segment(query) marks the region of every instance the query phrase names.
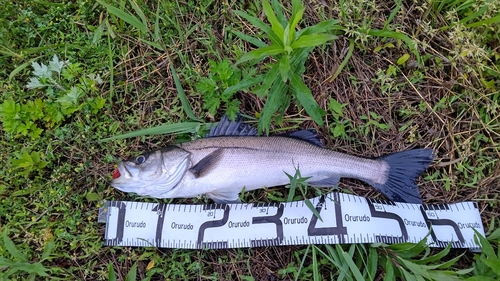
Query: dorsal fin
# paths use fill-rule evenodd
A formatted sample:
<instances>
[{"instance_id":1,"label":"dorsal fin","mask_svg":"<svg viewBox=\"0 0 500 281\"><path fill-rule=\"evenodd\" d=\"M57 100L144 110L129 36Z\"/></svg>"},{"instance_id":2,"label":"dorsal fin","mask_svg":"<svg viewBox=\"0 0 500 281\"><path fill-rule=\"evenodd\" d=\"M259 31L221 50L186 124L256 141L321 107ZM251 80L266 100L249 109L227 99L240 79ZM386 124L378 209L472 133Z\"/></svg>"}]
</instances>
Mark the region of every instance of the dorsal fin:
<instances>
[{"instance_id":1,"label":"dorsal fin","mask_svg":"<svg viewBox=\"0 0 500 281\"><path fill-rule=\"evenodd\" d=\"M242 119L240 115L238 115L235 121L230 121L228 117L224 115L221 120L216 126L212 127L206 137L227 136L257 136L257 130L249 124L243 123Z\"/></svg>"},{"instance_id":2,"label":"dorsal fin","mask_svg":"<svg viewBox=\"0 0 500 281\"><path fill-rule=\"evenodd\" d=\"M306 141L314 145L318 146L323 147L323 145L315 129L304 129L304 130L300 130L292 132L279 135L280 136L289 137L298 139Z\"/></svg>"}]
</instances>

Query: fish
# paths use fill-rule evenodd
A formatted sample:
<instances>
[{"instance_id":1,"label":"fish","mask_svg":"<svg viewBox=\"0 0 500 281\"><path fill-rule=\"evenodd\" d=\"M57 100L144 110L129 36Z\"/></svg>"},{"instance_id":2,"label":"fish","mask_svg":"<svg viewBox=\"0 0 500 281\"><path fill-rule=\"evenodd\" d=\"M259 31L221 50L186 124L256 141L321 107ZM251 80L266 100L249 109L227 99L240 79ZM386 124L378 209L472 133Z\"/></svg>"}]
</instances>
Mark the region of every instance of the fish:
<instances>
[{"instance_id":1,"label":"fish","mask_svg":"<svg viewBox=\"0 0 500 281\"><path fill-rule=\"evenodd\" d=\"M297 169L309 186L326 187L336 187L341 178L352 178L366 182L391 201L421 204L422 200L415 181L432 163L434 156L433 150L429 148L411 149L376 158L366 158L338 152L323 146L317 132L311 129L300 130L284 134L265 136L258 136L255 128L244 122L239 115L235 121L231 121L224 115L220 122L212 128L205 138L167 146L161 149L141 154L120 163L112 176L111 186L121 191L157 198L195 198L203 194L217 203L240 203L239 196L240 191L250 191L262 188L287 185L291 182L287 175L294 175Z\"/></svg>"}]
</instances>

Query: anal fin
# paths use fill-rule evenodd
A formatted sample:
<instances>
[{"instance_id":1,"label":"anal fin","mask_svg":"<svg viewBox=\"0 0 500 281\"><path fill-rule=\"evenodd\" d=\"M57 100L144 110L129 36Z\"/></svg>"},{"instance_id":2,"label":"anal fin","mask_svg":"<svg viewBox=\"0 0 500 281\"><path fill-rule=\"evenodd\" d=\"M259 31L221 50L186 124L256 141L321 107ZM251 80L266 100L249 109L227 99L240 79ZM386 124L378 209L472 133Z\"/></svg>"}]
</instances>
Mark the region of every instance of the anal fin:
<instances>
[{"instance_id":1,"label":"anal fin","mask_svg":"<svg viewBox=\"0 0 500 281\"><path fill-rule=\"evenodd\" d=\"M308 184L312 186L323 187L335 187L338 183L340 181L340 177L334 176L330 177L317 180L312 179L314 180L307 181Z\"/></svg>"},{"instance_id":2,"label":"anal fin","mask_svg":"<svg viewBox=\"0 0 500 281\"><path fill-rule=\"evenodd\" d=\"M230 191L219 191L215 192L211 192L206 194L206 196L213 200L214 202L222 204L241 203L241 201L239 198L238 192Z\"/></svg>"}]
</instances>

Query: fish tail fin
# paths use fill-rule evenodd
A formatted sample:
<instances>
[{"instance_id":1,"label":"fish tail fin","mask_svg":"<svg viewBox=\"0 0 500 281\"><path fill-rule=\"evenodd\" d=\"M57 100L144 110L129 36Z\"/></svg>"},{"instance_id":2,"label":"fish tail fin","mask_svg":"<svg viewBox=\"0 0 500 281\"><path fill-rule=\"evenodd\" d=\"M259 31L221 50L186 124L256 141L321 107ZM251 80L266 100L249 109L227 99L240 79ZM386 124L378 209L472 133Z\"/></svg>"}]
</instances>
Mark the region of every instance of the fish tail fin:
<instances>
[{"instance_id":1,"label":"fish tail fin","mask_svg":"<svg viewBox=\"0 0 500 281\"><path fill-rule=\"evenodd\" d=\"M372 184L375 188L391 200L397 202L401 202L421 204L422 200L417 186L415 183L416 178L430 165L433 160L434 156L432 149L416 149L399 152L378 158L380 160L384 161L388 164L389 168L387 181L383 184Z\"/></svg>"}]
</instances>

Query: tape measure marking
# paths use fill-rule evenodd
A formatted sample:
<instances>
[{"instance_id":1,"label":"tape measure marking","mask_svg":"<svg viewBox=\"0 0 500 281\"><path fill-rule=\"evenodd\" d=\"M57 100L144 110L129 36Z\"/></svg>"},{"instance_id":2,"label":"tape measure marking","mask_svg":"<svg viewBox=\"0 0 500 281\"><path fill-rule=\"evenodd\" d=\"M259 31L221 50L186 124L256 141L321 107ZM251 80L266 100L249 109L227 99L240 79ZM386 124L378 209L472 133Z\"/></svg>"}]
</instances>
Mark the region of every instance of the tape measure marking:
<instances>
[{"instance_id":1,"label":"tape measure marking","mask_svg":"<svg viewBox=\"0 0 500 281\"><path fill-rule=\"evenodd\" d=\"M110 201L99 211L99 222L106 222L105 245L112 246L133 246L198 249L205 248L226 248L313 244L374 243L381 242L389 244L405 242L418 242L427 236L427 243L432 247L445 247L451 243L454 248L478 249L479 245L475 244L473 228L485 235L476 203L468 202L451 204L427 205L387 202L335 192L324 196L317 197L310 200L320 217L316 217L303 201L280 203L207 204L203 205L170 204L118 201Z\"/></svg>"}]
</instances>

